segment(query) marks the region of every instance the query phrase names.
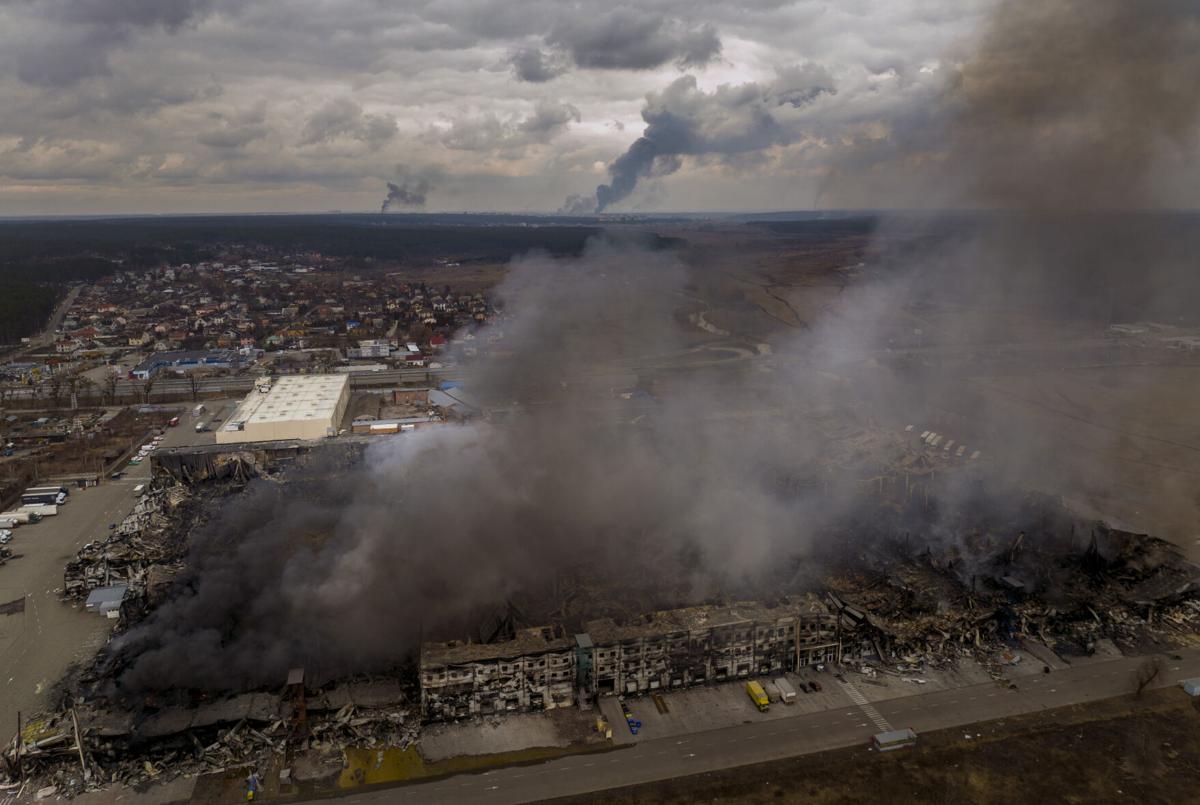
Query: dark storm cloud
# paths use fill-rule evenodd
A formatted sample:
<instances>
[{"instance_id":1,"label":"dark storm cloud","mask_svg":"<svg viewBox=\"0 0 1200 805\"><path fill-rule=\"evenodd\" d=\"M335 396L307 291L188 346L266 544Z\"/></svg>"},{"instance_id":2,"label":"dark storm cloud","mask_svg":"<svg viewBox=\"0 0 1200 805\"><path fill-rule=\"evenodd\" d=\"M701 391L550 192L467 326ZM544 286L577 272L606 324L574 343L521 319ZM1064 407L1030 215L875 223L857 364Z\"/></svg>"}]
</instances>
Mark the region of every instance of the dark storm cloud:
<instances>
[{"instance_id":1,"label":"dark storm cloud","mask_svg":"<svg viewBox=\"0 0 1200 805\"><path fill-rule=\"evenodd\" d=\"M397 135L398 127L395 117L389 114L378 115L365 113L361 106L348 98L339 98L330 100L309 117L301 133L300 145L307 146L330 142L343 137L363 142L373 149L377 149Z\"/></svg>"},{"instance_id":2,"label":"dark storm cloud","mask_svg":"<svg viewBox=\"0 0 1200 805\"><path fill-rule=\"evenodd\" d=\"M750 83L734 86L724 85L711 92L700 91L693 75L680 77L662 92L649 95L642 113L646 125L643 135L609 166L610 182L596 188L595 207L599 212L628 197L642 178L670 174L679 169L683 156L726 157L757 152L775 145L788 143L801 136L803 129L780 119L779 107L799 108L811 103L822 95L836 93L831 76L821 66L806 64L781 70L774 82L768 84ZM578 210L579 204L571 203L567 205Z\"/></svg>"},{"instance_id":3,"label":"dark storm cloud","mask_svg":"<svg viewBox=\"0 0 1200 805\"><path fill-rule=\"evenodd\" d=\"M208 13L217 4L215 0L105 0L101 2L78 2L74 0L61 0L57 2L43 3L49 14L65 21L103 27L160 27L172 32Z\"/></svg>"},{"instance_id":4,"label":"dark storm cloud","mask_svg":"<svg viewBox=\"0 0 1200 805\"><path fill-rule=\"evenodd\" d=\"M494 115L456 120L443 134L441 138L446 147L457 150L478 151L512 151L519 154L528 146L547 143L574 122L580 122L581 112L572 104L543 100L537 103L531 113L525 116L515 116L503 120Z\"/></svg>"},{"instance_id":5,"label":"dark storm cloud","mask_svg":"<svg viewBox=\"0 0 1200 805\"><path fill-rule=\"evenodd\" d=\"M924 122L942 120L944 98L928 88L964 58L949 46L969 40L981 17L998 0L862 0L837 5L821 0L648 0L638 4L592 0L444 0L416 3L380 3L375 0L292 0L288 3L125 0L0 2L0 175L38 176L19 190L0 188L0 210L62 210L54 170L65 177L94 172L107 157L109 178L89 189L87 211L105 211L105 197L165 210L183 177L207 186L208 203L242 209L251 197L277 209L299 209L315 185L331 194L317 207L375 208L379 164L441 164L454 145L456 206L549 210L570 193L593 195L597 172L631 147L640 132L635 124L647 93L663 94L683 66L694 72L705 95L721 84L778 84L772 73L787 64L821 63L836 78L838 94L806 104L815 83L802 81L764 110L783 130L765 149L722 155L683 154L656 159L646 175L678 169L686 173L687 198L672 199L673 182L661 184L651 206L728 204L723 178L737 171L743 203L768 207L810 198L834 159L854 150L861 178L936 162L937 153L913 157ZM545 86L553 86L555 101L578 109L581 125L552 126L548 137L520 127ZM265 98L271 134L253 140L245 122L213 123ZM262 161L242 175L253 187L228 174L227 158L239 140ZM915 203L912 192L886 196L863 190L860 204ZM1178 198L1194 197L1195 171L1175 171ZM39 143L19 158L7 147L28 136ZM794 103L820 114L799 127ZM184 204L197 203L202 194L179 194ZM728 170L707 170L717 160Z\"/></svg>"},{"instance_id":6,"label":"dark storm cloud","mask_svg":"<svg viewBox=\"0 0 1200 805\"><path fill-rule=\"evenodd\" d=\"M544 52L541 48L527 47L515 51L510 58L510 62L514 75L518 80L534 83L543 83L551 80L563 74L569 67L567 60L561 54Z\"/></svg>"},{"instance_id":7,"label":"dark storm cloud","mask_svg":"<svg viewBox=\"0 0 1200 805\"><path fill-rule=\"evenodd\" d=\"M197 137L197 141L212 148L223 149L233 149L240 148L253 141L265 137L269 130L262 126L236 126L220 128L201 133Z\"/></svg>"},{"instance_id":8,"label":"dark storm cloud","mask_svg":"<svg viewBox=\"0 0 1200 805\"><path fill-rule=\"evenodd\" d=\"M214 5L213 0L116 0L110 2L74 2L70 0L51 0L47 2L28 3L25 10L34 20L43 24L46 33L41 37L17 42L13 53L17 76L29 84L46 87L69 86L89 77L108 75L110 71L109 58L112 50L131 45L139 30L159 28L172 34L207 14Z\"/></svg>"},{"instance_id":9,"label":"dark storm cloud","mask_svg":"<svg viewBox=\"0 0 1200 805\"><path fill-rule=\"evenodd\" d=\"M684 67L703 66L719 56L722 46L715 27L709 24L692 24L635 8L621 7L605 13L570 15L561 20L547 36L547 42L564 49L578 66L588 68L645 70L671 63Z\"/></svg>"}]
</instances>

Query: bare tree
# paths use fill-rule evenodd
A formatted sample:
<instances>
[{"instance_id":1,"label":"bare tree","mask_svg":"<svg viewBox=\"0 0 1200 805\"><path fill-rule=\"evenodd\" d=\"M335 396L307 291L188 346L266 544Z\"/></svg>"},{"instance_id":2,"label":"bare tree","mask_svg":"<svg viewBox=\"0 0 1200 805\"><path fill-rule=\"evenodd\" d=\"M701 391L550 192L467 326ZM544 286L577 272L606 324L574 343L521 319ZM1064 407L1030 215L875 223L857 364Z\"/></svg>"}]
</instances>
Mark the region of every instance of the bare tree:
<instances>
[{"instance_id":1,"label":"bare tree","mask_svg":"<svg viewBox=\"0 0 1200 805\"><path fill-rule=\"evenodd\" d=\"M80 376L77 382L76 389L77 395L87 398L94 398L96 395L96 390L97 384L90 377L84 376Z\"/></svg>"},{"instance_id":2,"label":"bare tree","mask_svg":"<svg viewBox=\"0 0 1200 805\"><path fill-rule=\"evenodd\" d=\"M187 377L192 400L194 402L198 400L199 396L204 380L208 377L208 373L202 370L193 370L187 373Z\"/></svg>"},{"instance_id":3,"label":"bare tree","mask_svg":"<svg viewBox=\"0 0 1200 805\"><path fill-rule=\"evenodd\" d=\"M1133 678L1135 698L1140 698L1145 689L1162 675L1165 665L1160 655L1155 655L1146 658L1138 667Z\"/></svg>"},{"instance_id":4,"label":"bare tree","mask_svg":"<svg viewBox=\"0 0 1200 805\"><path fill-rule=\"evenodd\" d=\"M111 404L116 404L119 376L116 372L111 372L105 377L104 384L104 398Z\"/></svg>"},{"instance_id":5,"label":"bare tree","mask_svg":"<svg viewBox=\"0 0 1200 805\"><path fill-rule=\"evenodd\" d=\"M63 383L64 377L58 373L53 373L48 380L48 385L50 397L55 408L59 407L61 400Z\"/></svg>"},{"instance_id":6,"label":"bare tree","mask_svg":"<svg viewBox=\"0 0 1200 805\"><path fill-rule=\"evenodd\" d=\"M156 378L152 373L143 381L142 386L143 403L148 404L152 390L156 382Z\"/></svg>"}]
</instances>

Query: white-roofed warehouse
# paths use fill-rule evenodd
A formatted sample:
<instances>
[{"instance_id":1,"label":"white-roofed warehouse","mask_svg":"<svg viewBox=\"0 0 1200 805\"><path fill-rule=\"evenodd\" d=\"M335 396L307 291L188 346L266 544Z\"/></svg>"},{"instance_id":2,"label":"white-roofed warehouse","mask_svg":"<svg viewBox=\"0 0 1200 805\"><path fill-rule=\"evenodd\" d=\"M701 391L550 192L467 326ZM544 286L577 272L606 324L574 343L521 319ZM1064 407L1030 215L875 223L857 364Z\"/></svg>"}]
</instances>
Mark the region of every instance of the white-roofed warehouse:
<instances>
[{"instance_id":1,"label":"white-roofed warehouse","mask_svg":"<svg viewBox=\"0 0 1200 805\"><path fill-rule=\"evenodd\" d=\"M228 419L216 432L216 443L228 443L299 439L319 439L336 434L350 400L350 378L347 374L286 376L275 380L268 391L252 390Z\"/></svg>"}]
</instances>

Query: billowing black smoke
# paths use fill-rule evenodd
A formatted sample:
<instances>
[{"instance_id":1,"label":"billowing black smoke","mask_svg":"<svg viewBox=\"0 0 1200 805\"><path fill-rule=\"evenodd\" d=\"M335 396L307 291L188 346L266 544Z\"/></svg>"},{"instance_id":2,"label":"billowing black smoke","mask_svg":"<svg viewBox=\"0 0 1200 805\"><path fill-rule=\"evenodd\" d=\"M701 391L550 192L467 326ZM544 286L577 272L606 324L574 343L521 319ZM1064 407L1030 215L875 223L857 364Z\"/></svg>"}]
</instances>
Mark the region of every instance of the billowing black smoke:
<instances>
[{"instance_id":1,"label":"billowing black smoke","mask_svg":"<svg viewBox=\"0 0 1200 805\"><path fill-rule=\"evenodd\" d=\"M710 93L699 90L695 77L686 75L676 80L662 92L649 95L642 113L647 128L628 150L609 165L610 182L597 187L593 204L587 204L577 197L568 200L562 211L578 213L602 211L628 197L642 179L670 174L679 169L685 157L721 159L762 150L773 145L791 143L802 135L802 129L787 119L789 113L811 104L821 96L836 93L831 75L819 66L809 63L780 71L773 82L722 86Z\"/></svg>"},{"instance_id":2,"label":"billowing black smoke","mask_svg":"<svg viewBox=\"0 0 1200 805\"><path fill-rule=\"evenodd\" d=\"M411 171L402 166L398 168L399 175L395 182L387 182L388 194L380 208L381 213L400 207L417 208L424 207L433 183L433 175L428 171Z\"/></svg>"},{"instance_id":3,"label":"billowing black smoke","mask_svg":"<svg viewBox=\"0 0 1200 805\"><path fill-rule=\"evenodd\" d=\"M517 261L497 293L509 317L496 327L514 358L485 361L465 383L471 394L513 410L500 422L418 430L371 446L361 468L282 486L263 480L229 504L193 545L184 589L125 637L121 649L137 656L120 683L129 689L178 687L231 688L276 682L295 664L319 674L380 670L411 654L420 636L458 637L471 631L478 608L552 586L560 576L577 572L593 583L659 604L696 601L734 586L751 584L781 556L803 552L812 532L837 511L839 491L826 489L817 497L782 493L781 480L809 473L820 444L801 417L741 417L737 411L764 404L791 411L813 397L815 382L781 373L765 388L726 351L712 354L727 361L718 379L656 398L643 392L624 399L641 381L626 367L687 351L694 339L675 311L689 274L677 257L629 242L594 241L581 259L562 261L533 257Z\"/></svg>"}]
</instances>

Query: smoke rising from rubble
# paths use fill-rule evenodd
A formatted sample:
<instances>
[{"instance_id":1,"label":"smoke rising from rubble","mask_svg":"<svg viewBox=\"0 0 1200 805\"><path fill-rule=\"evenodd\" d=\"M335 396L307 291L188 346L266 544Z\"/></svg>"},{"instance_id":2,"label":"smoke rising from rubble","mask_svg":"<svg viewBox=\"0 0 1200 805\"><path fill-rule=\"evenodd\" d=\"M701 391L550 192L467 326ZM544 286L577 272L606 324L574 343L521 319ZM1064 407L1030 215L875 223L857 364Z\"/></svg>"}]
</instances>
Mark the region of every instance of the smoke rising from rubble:
<instances>
[{"instance_id":1,"label":"smoke rising from rubble","mask_svg":"<svg viewBox=\"0 0 1200 805\"><path fill-rule=\"evenodd\" d=\"M192 546L188 584L125 638L123 648L135 659L120 681L127 689L179 687L228 688L277 683L294 664L316 673L382 670L412 651L420 636L458 637L476 628L478 610L528 590L544 590L562 573L584 569L590 578L615 580L666 605L697 600L754 579L778 560L777 549L802 550L810 531L836 510L837 490L814 496L780 494L779 480L813 458L817 443L799 420L772 418L727 422L704 391L629 406L605 404L612 386L630 382L619 362L671 353L689 346L675 313L688 273L676 256L628 242L596 240L580 259L559 261L533 256L516 261L496 294L510 316L499 324L506 346L522 359L487 361L465 384L480 399L522 402L502 422L425 428L369 446L362 467L284 486L261 480L228 504ZM799 381L779 383L779 405L795 405L801 394Z\"/></svg>"},{"instance_id":2,"label":"smoke rising from rubble","mask_svg":"<svg viewBox=\"0 0 1200 805\"><path fill-rule=\"evenodd\" d=\"M1096 417L1082 399L1020 400L1036 393L1007 381L961 383L962 367L921 349L976 344L999 376L1036 372L1043 351L1071 349L1070 339L1097 338L1112 323L1144 321L1195 325L1200 283L1193 256L1200 243L1196 216L1161 211L1200 204L1194 187L1182 194L1174 176L1200 154L1200 5L1172 0L1130 3L1121 0L1010 0L1000 3L974 49L950 74L940 97L888 125L891 137L848 144L824 194L829 205L860 203L876 194L897 199L899 187L920 206L974 212L885 218L878 242L899 234L921 236L921 247L885 266L888 279L867 290L879 310L908 311L914 322L902 330L894 318L857 311L858 332L899 349L914 349L898 399L913 401L929 422L987 442L991 456L1022 484L1095 491L1102 495L1125 484L1130 471L1157 472L1127 434ZM1147 409L1157 395L1153 384L1133 384L1103 392L1132 410ZM1077 454L1064 447L1063 430L1082 421ZM989 346L1025 343L1026 352L988 354ZM1119 466L1095 458L1120 452L1129 458ZM1180 465L1197 447L1179 444ZM1092 362L1078 345L1080 365Z\"/></svg>"},{"instance_id":3,"label":"smoke rising from rubble","mask_svg":"<svg viewBox=\"0 0 1200 805\"><path fill-rule=\"evenodd\" d=\"M652 365L654 356L690 348L676 311L689 274L675 257L627 243L595 241L580 260L520 259L497 292L510 318L499 325L515 359L484 364L466 384L479 399L520 402L503 422L419 430L369 447L364 467L288 487L258 480L196 539L187 587L121 640L132 661L120 681L125 688L233 688L278 683L293 664L334 673L387 669L427 637L463 635L480 608L549 584L573 568L658 591L664 604L701 600L738 584L753 584L782 557L804 552L813 535L851 509L855 491L834 487L781 495L779 480L793 477L828 447L804 415L844 394L886 411L939 413L945 398L963 394L950 369L917 355L915 371L888 372L873 359L881 349L1012 341L1014 326L1191 314L1200 289L1182 239L1168 238L1174 218L1107 215L1109 210L1163 207L1171 160L1187 158L1200 110L1200 29L1194 4L1159 0L1134 6L1117 0L1014 0L1001 5L980 44L920 123L895 133L903 157L848 147L827 197L848 197L881 176L912 182L942 205L1005 210L1002 215L926 222L938 250L886 267L895 274L842 295L834 313L814 322L802 341L805 371L781 371L767 383L744 376L665 397L630 416L596 405L595 388L623 384L621 361ZM626 197L643 177L676 169L682 157L750 153L787 140L777 112L834 91L825 78L812 73L803 81L702 92L686 76L648 102L647 133L611 166L612 181L596 191L599 210ZM984 438L1015 475L1037 466L1060 468L1038 431L978 392L970 438ZM755 394L789 414L729 421L711 395ZM974 314L920 336L892 324L896 311L916 311L922 322L962 308ZM1092 467L1089 483L1110 483L1118 468ZM885 223L881 237L914 223L900 219ZM915 539L958 539L933 529Z\"/></svg>"}]
</instances>

